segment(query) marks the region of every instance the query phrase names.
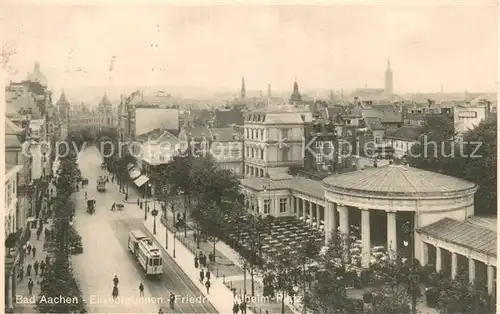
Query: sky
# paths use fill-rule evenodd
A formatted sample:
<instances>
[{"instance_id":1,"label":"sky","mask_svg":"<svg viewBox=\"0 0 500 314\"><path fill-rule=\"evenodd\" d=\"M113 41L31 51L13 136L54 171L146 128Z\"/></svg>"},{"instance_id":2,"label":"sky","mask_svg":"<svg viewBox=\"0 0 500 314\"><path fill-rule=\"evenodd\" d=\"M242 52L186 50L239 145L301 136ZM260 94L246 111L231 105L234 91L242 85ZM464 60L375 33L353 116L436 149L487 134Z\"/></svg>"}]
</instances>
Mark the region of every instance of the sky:
<instances>
[{"instance_id":1,"label":"sky","mask_svg":"<svg viewBox=\"0 0 500 314\"><path fill-rule=\"evenodd\" d=\"M434 6L384 4L380 5L294 5L290 6L242 5L191 5L185 6L147 2L143 4L120 3L98 5L24 4L14 2L10 4L0 4L3 45L16 46L17 53L10 58L11 80L23 78L33 67L34 61L39 61L50 86L56 89L79 86L127 86L142 85L223 87L238 90L244 75L247 89L267 91L267 85L271 84L273 90L292 90L293 80L297 80L301 89L347 89L362 87L382 88L388 59L394 74L394 89L395 93L418 92L438 92L443 84L444 92L487 92L496 90L497 66L497 7L491 2L473 6L444 5ZM113 71L108 71L114 55Z\"/></svg>"}]
</instances>

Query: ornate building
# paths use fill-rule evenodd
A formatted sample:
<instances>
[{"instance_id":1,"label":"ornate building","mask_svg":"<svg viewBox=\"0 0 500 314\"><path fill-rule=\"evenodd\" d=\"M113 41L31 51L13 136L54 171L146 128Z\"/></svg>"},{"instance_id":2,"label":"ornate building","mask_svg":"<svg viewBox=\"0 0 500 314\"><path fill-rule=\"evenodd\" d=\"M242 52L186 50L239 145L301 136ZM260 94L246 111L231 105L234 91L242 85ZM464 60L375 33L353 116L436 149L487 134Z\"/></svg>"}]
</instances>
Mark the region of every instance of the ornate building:
<instances>
[{"instance_id":1,"label":"ornate building","mask_svg":"<svg viewBox=\"0 0 500 314\"><path fill-rule=\"evenodd\" d=\"M296 104L302 101L302 97L299 91L299 87L297 82L295 80L293 87L293 92L289 100L290 104Z\"/></svg>"}]
</instances>

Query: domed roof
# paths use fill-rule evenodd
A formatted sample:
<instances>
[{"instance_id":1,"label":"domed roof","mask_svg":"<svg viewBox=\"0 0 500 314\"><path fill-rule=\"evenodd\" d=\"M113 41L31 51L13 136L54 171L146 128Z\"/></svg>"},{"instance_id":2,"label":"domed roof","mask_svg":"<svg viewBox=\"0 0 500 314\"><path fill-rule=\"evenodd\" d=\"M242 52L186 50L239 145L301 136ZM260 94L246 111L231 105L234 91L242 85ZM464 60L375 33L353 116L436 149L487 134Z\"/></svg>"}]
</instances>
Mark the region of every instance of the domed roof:
<instances>
[{"instance_id":1,"label":"domed roof","mask_svg":"<svg viewBox=\"0 0 500 314\"><path fill-rule=\"evenodd\" d=\"M383 167L373 168L331 176L323 180L327 188L336 189L345 191L364 192L368 194L393 195L432 195L456 192L473 189L476 185L470 182L450 176L401 165L389 165Z\"/></svg>"}]
</instances>

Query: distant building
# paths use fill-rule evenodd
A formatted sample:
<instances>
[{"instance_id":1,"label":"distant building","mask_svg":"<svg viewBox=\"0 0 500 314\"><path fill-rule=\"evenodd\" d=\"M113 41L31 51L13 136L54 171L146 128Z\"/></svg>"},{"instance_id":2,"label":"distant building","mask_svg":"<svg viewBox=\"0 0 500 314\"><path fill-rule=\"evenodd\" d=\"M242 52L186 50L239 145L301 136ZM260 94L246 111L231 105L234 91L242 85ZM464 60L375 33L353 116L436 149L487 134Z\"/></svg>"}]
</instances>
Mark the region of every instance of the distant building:
<instances>
[{"instance_id":1,"label":"distant building","mask_svg":"<svg viewBox=\"0 0 500 314\"><path fill-rule=\"evenodd\" d=\"M476 105L462 106L456 106L454 109L454 125L455 133L459 136L463 135L467 131L475 128L480 122L486 118L486 107L481 104Z\"/></svg>"},{"instance_id":2,"label":"distant building","mask_svg":"<svg viewBox=\"0 0 500 314\"><path fill-rule=\"evenodd\" d=\"M423 128L419 126L407 125L395 130L388 131L385 138L385 142L393 149L394 153L394 157L399 159L404 157L409 150L417 143L420 137L423 133Z\"/></svg>"},{"instance_id":3,"label":"distant building","mask_svg":"<svg viewBox=\"0 0 500 314\"><path fill-rule=\"evenodd\" d=\"M289 103L292 104L296 104L301 102L302 101L302 97L299 91L299 87L297 82L295 81L293 85L293 92L290 98Z\"/></svg>"}]
</instances>

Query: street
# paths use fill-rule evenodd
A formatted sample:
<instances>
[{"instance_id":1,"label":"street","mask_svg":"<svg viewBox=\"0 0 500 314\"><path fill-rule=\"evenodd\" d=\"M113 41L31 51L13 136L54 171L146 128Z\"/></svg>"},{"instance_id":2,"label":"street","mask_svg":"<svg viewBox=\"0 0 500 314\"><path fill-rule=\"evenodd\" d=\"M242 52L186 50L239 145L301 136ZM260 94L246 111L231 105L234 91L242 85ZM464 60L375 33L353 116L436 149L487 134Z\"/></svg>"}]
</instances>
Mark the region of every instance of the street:
<instances>
[{"instance_id":1,"label":"street","mask_svg":"<svg viewBox=\"0 0 500 314\"><path fill-rule=\"evenodd\" d=\"M77 193L76 215L74 225L76 229L82 237L84 253L80 255L75 255L72 259L75 275L79 281L83 293L87 302L89 312L114 313L157 313L160 308L166 313L218 313L215 309L197 288L193 284L189 277L181 270L164 249L162 249L164 272L159 278L146 278L140 266L129 252L127 246L128 234L129 230L141 228L145 213L134 203L125 203L123 194L119 193L117 184L108 182L106 192L100 194L96 189L96 180L99 175L108 175L100 169L101 157L96 147L91 147L81 154L79 165L83 177L89 179L89 185ZM119 279L119 292L120 302L109 302L113 286L112 278L117 275ZM86 212L85 190L89 198L96 200L96 211L92 216ZM109 211L113 202L124 203L124 211ZM176 296L176 304L174 312L170 309L168 300L172 291ZM129 187L130 200L137 200L137 195L133 187ZM141 282L145 285L144 297L139 297L139 286Z\"/></svg>"}]
</instances>

